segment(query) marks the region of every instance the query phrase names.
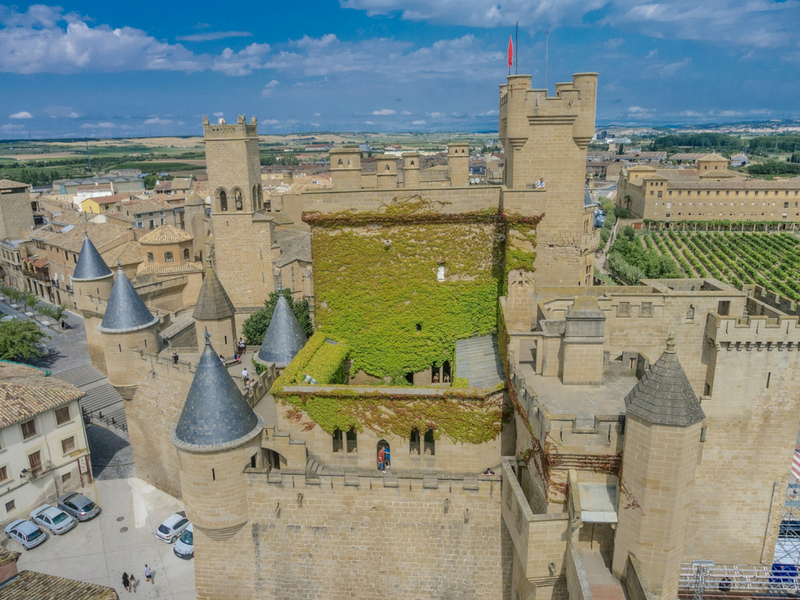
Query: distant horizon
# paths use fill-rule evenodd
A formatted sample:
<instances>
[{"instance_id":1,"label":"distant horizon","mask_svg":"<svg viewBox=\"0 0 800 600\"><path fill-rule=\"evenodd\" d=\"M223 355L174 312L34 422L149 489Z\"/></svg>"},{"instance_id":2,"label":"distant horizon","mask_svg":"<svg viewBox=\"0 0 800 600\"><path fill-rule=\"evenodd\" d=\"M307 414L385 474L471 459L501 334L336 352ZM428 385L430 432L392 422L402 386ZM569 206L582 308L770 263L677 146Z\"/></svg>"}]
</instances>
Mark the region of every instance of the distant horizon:
<instances>
[{"instance_id":1,"label":"distant horizon","mask_svg":"<svg viewBox=\"0 0 800 600\"><path fill-rule=\"evenodd\" d=\"M112 138L195 134L202 115L232 119L241 111L263 115L262 125L279 134L286 131L423 132L494 130L498 125L498 86L518 70L531 74L533 87L553 91L556 81L569 81L573 72L598 72L597 123L663 126L800 118L800 80L797 76L800 54L795 32L800 30L799 0L707 0L674 0L668 5L635 0L508 0L501 5L485 0L318 0L311 11L245 0L228 12L209 2L66 2L60 5L28 4L0 6L0 139L77 138L91 135ZM513 67L507 67L507 46L519 20Z\"/></svg>"}]
</instances>

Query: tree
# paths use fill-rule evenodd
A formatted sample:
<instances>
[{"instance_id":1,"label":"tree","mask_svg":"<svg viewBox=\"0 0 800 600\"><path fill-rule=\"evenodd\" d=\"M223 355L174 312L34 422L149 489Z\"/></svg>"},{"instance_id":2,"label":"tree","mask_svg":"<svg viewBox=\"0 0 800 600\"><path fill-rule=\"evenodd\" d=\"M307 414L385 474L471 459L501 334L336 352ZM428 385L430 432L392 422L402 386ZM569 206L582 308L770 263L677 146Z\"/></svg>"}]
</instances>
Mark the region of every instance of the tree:
<instances>
[{"instance_id":1,"label":"tree","mask_svg":"<svg viewBox=\"0 0 800 600\"><path fill-rule=\"evenodd\" d=\"M248 344L261 344L270 322L279 298L279 291L273 291L265 302L264 308L252 314L243 324L243 333ZM308 302L304 299L296 302L292 297L291 289L285 288L283 294L297 319L307 336L313 334L313 327L310 320Z\"/></svg>"},{"instance_id":2,"label":"tree","mask_svg":"<svg viewBox=\"0 0 800 600\"><path fill-rule=\"evenodd\" d=\"M37 309L39 313L52 319L57 323L63 318L66 318L66 303L59 306L52 306L45 304L41 304Z\"/></svg>"},{"instance_id":3,"label":"tree","mask_svg":"<svg viewBox=\"0 0 800 600\"><path fill-rule=\"evenodd\" d=\"M144 188L150 190L154 188L158 180L158 175L154 173L150 173L144 177Z\"/></svg>"},{"instance_id":4,"label":"tree","mask_svg":"<svg viewBox=\"0 0 800 600\"><path fill-rule=\"evenodd\" d=\"M13 303L18 303L24 293L14 287L8 286L4 286L2 289L2 293L8 297Z\"/></svg>"},{"instance_id":5,"label":"tree","mask_svg":"<svg viewBox=\"0 0 800 600\"><path fill-rule=\"evenodd\" d=\"M36 295L31 292L25 292L21 298L25 305L32 309L41 301Z\"/></svg>"},{"instance_id":6,"label":"tree","mask_svg":"<svg viewBox=\"0 0 800 600\"><path fill-rule=\"evenodd\" d=\"M621 143L618 148L617 154L619 155L623 155L624 153L624 145L625 144Z\"/></svg>"},{"instance_id":7,"label":"tree","mask_svg":"<svg viewBox=\"0 0 800 600\"><path fill-rule=\"evenodd\" d=\"M41 343L42 339L49 338L34 322L13 319L0 323L0 360L23 360L40 357L45 354L36 346Z\"/></svg>"}]
</instances>

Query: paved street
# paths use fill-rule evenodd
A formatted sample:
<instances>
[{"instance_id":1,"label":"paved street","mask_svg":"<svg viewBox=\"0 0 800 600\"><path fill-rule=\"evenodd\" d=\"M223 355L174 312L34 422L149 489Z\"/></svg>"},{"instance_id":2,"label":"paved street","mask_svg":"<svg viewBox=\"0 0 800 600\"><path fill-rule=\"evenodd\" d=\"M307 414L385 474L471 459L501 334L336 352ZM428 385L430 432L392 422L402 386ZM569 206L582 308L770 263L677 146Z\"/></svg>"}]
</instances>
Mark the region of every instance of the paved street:
<instances>
[{"instance_id":1,"label":"paved street","mask_svg":"<svg viewBox=\"0 0 800 600\"><path fill-rule=\"evenodd\" d=\"M79 524L72 530L61 536L50 536L44 544L28 552L23 552L18 563L20 570L26 569L114 587L123 599L130 595L121 586L122 572L132 572L141 580L136 598L160 598L168 600L195 600L193 560L184 561L173 554L173 547L157 539L153 533L164 518L183 508L180 502L138 479L97 480L96 486L89 486L83 491L87 496L97 499L103 510L99 516L88 522ZM155 583L151 584L144 581L145 563L155 570ZM11 549L22 550L10 540L4 539L0 545Z\"/></svg>"}]
</instances>

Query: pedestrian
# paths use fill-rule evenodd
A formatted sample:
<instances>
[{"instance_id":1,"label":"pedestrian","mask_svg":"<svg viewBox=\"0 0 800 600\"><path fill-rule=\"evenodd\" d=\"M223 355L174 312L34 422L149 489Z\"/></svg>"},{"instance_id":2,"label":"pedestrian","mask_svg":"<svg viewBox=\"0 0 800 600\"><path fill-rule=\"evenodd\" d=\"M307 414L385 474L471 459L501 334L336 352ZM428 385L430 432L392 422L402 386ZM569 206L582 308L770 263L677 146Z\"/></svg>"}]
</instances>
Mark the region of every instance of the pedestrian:
<instances>
[{"instance_id":1,"label":"pedestrian","mask_svg":"<svg viewBox=\"0 0 800 600\"><path fill-rule=\"evenodd\" d=\"M245 366L245 368L242 371L241 375L246 382L249 378L249 373Z\"/></svg>"},{"instance_id":2,"label":"pedestrian","mask_svg":"<svg viewBox=\"0 0 800 600\"><path fill-rule=\"evenodd\" d=\"M130 590L133 592L136 592L137 584L138 586L138 581L132 573L131 573L129 577Z\"/></svg>"},{"instance_id":3,"label":"pedestrian","mask_svg":"<svg viewBox=\"0 0 800 600\"><path fill-rule=\"evenodd\" d=\"M171 355L173 362L173 364L177 365L179 360L179 355L176 353L178 352L173 351Z\"/></svg>"},{"instance_id":4,"label":"pedestrian","mask_svg":"<svg viewBox=\"0 0 800 600\"><path fill-rule=\"evenodd\" d=\"M130 584L128 574L125 572L123 572L122 577L122 582L124 589L128 592L130 592Z\"/></svg>"},{"instance_id":5,"label":"pedestrian","mask_svg":"<svg viewBox=\"0 0 800 600\"><path fill-rule=\"evenodd\" d=\"M222 364L225 365L225 360L223 355L221 354L220 353L219 357Z\"/></svg>"},{"instance_id":6,"label":"pedestrian","mask_svg":"<svg viewBox=\"0 0 800 600\"><path fill-rule=\"evenodd\" d=\"M63 318L61 321L61 327L62 329L66 329L66 322Z\"/></svg>"},{"instance_id":7,"label":"pedestrian","mask_svg":"<svg viewBox=\"0 0 800 600\"><path fill-rule=\"evenodd\" d=\"M384 473L385 460L385 451L383 447L381 447L378 452L377 458L378 466L378 470L383 473Z\"/></svg>"},{"instance_id":8,"label":"pedestrian","mask_svg":"<svg viewBox=\"0 0 800 600\"><path fill-rule=\"evenodd\" d=\"M390 447L386 446L384 450L385 468L385 469L389 469L391 465L390 456Z\"/></svg>"},{"instance_id":9,"label":"pedestrian","mask_svg":"<svg viewBox=\"0 0 800 600\"><path fill-rule=\"evenodd\" d=\"M145 567L145 575L146 581L148 581L152 584L154 584L153 577L153 572L151 568L146 564Z\"/></svg>"},{"instance_id":10,"label":"pedestrian","mask_svg":"<svg viewBox=\"0 0 800 600\"><path fill-rule=\"evenodd\" d=\"M238 343L240 356L244 356L244 355L246 351L246 344L243 338L244 337L240 337Z\"/></svg>"}]
</instances>

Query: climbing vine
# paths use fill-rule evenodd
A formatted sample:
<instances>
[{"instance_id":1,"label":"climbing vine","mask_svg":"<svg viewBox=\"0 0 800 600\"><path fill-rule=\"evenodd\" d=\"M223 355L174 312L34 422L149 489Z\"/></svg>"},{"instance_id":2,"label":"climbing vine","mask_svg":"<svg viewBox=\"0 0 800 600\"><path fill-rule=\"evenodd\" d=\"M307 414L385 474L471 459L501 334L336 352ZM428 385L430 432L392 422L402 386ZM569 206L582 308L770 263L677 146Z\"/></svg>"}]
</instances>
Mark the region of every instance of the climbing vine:
<instances>
[{"instance_id":1,"label":"climbing vine","mask_svg":"<svg viewBox=\"0 0 800 600\"><path fill-rule=\"evenodd\" d=\"M287 416L303 412L326 432L333 434L335 429L346 431L352 427L359 431L372 430L380 436L390 434L409 439L412 429L422 432L432 429L437 440L443 435L454 442L478 444L492 440L500 434L502 393L496 393L486 398L477 398L452 392L440 397L421 397L417 395L389 395L374 391L360 393L343 386L331 391L308 393L285 391L279 392L274 396L290 410Z\"/></svg>"},{"instance_id":2,"label":"climbing vine","mask_svg":"<svg viewBox=\"0 0 800 600\"><path fill-rule=\"evenodd\" d=\"M526 217L489 210L464 213L445 213L440 210L446 204L414 196L394 199L377 211L358 212L348 211L330 214L304 213L303 220L312 225L312 252L315 264L316 324L329 336L349 345L354 371L362 370L372 376L400 381L406 373L421 371L454 359L455 341L493 332L497 321L497 298L503 292L508 266L533 270L536 225L542 217Z\"/></svg>"}]
</instances>

